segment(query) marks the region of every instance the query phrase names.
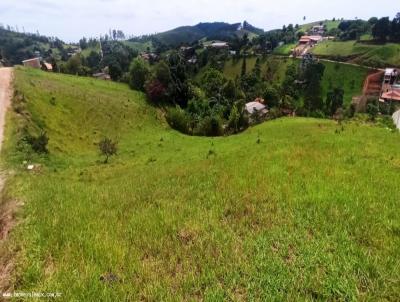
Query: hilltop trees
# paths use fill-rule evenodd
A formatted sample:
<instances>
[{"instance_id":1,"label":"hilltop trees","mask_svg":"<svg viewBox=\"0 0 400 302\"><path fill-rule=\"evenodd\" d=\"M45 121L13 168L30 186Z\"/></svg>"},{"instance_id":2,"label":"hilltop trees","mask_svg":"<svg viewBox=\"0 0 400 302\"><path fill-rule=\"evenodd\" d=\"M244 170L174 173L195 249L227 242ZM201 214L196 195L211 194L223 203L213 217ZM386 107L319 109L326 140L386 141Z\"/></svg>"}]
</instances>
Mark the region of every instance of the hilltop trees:
<instances>
[{"instance_id":1,"label":"hilltop trees","mask_svg":"<svg viewBox=\"0 0 400 302\"><path fill-rule=\"evenodd\" d=\"M400 13L397 13L396 17L392 20L391 27L391 33L390 37L392 41L396 42L400 42Z\"/></svg>"},{"instance_id":2,"label":"hilltop trees","mask_svg":"<svg viewBox=\"0 0 400 302\"><path fill-rule=\"evenodd\" d=\"M387 41L387 38L390 34L390 21L388 17L384 17L384 18L379 19L373 27L372 30L372 34L374 38L380 42L384 42L383 43Z\"/></svg>"},{"instance_id":3,"label":"hilltop trees","mask_svg":"<svg viewBox=\"0 0 400 302\"><path fill-rule=\"evenodd\" d=\"M397 13L395 17L394 17L392 21L390 21L389 17L385 17L378 19L375 18L373 21L372 34L374 38L375 39L380 42L384 43L385 42L389 39L391 41L396 42L400 42L400 13Z\"/></svg>"}]
</instances>

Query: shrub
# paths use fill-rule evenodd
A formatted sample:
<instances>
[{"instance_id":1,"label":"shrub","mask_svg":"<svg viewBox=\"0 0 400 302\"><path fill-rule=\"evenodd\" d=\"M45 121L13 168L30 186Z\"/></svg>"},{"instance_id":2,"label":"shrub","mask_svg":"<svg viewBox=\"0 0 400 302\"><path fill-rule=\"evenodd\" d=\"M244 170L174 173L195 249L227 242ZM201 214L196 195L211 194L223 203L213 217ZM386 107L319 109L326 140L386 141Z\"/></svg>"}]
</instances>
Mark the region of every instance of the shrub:
<instances>
[{"instance_id":1,"label":"shrub","mask_svg":"<svg viewBox=\"0 0 400 302\"><path fill-rule=\"evenodd\" d=\"M282 117L283 114L282 113L280 109L276 107L272 108L271 108L268 113L268 117L271 119L276 119Z\"/></svg>"},{"instance_id":2,"label":"shrub","mask_svg":"<svg viewBox=\"0 0 400 302\"><path fill-rule=\"evenodd\" d=\"M211 116L208 116L201 120L196 129L195 132L196 135L214 136L218 136L222 135L223 131L222 121L220 117L215 115Z\"/></svg>"},{"instance_id":3,"label":"shrub","mask_svg":"<svg viewBox=\"0 0 400 302\"><path fill-rule=\"evenodd\" d=\"M369 115L371 120L374 121L375 121L376 117L377 117L379 112L379 108L377 102L373 101L369 101L367 105L367 112Z\"/></svg>"},{"instance_id":4,"label":"shrub","mask_svg":"<svg viewBox=\"0 0 400 302\"><path fill-rule=\"evenodd\" d=\"M177 107L169 109L166 116L167 121L170 126L174 129L179 131L183 133L189 134L190 117L189 116L183 109L178 106Z\"/></svg>"},{"instance_id":5,"label":"shrub","mask_svg":"<svg viewBox=\"0 0 400 302\"><path fill-rule=\"evenodd\" d=\"M108 161L109 157L115 155L117 152L117 142L112 141L110 138L103 138L99 143L99 149L101 154L105 156L105 158L104 163L108 163Z\"/></svg>"},{"instance_id":6,"label":"shrub","mask_svg":"<svg viewBox=\"0 0 400 302\"><path fill-rule=\"evenodd\" d=\"M151 101L155 103L159 103L165 100L167 91L165 87L160 81L156 79L153 79L146 82L145 87L146 93L148 97Z\"/></svg>"},{"instance_id":7,"label":"shrub","mask_svg":"<svg viewBox=\"0 0 400 302\"><path fill-rule=\"evenodd\" d=\"M26 135L26 141L30 144L32 148L35 152L40 154L43 153L48 153L48 151L47 147L49 139L46 133L47 132L41 132L38 136L34 136L29 134Z\"/></svg>"}]
</instances>

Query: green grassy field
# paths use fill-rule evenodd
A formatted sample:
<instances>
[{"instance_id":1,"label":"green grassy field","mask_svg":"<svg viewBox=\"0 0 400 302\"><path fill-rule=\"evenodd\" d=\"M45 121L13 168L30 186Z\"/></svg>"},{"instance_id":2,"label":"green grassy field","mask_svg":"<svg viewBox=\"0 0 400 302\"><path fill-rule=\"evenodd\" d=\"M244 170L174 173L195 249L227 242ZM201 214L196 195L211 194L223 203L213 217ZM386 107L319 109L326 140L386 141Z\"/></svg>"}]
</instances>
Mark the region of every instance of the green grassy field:
<instances>
[{"instance_id":1,"label":"green grassy field","mask_svg":"<svg viewBox=\"0 0 400 302\"><path fill-rule=\"evenodd\" d=\"M341 21L337 20L334 21L330 20L327 20L323 21L319 21L300 25L299 31L308 32L313 26L318 25L322 22L322 25L326 25L327 31L330 31L331 29L338 28L339 25Z\"/></svg>"},{"instance_id":2,"label":"green grassy field","mask_svg":"<svg viewBox=\"0 0 400 302\"><path fill-rule=\"evenodd\" d=\"M352 97L361 95L365 79L367 76L369 71L367 68L337 63L330 62L326 62L322 61L325 67L324 75L322 81L322 94L325 98L329 90L336 87L342 88L344 91L344 103L347 105L351 103Z\"/></svg>"},{"instance_id":3,"label":"green grassy field","mask_svg":"<svg viewBox=\"0 0 400 302\"><path fill-rule=\"evenodd\" d=\"M291 54L293 49L296 48L297 44L298 43L294 43L290 44L285 44L276 48L273 50L273 54L280 55L289 55Z\"/></svg>"},{"instance_id":4,"label":"green grassy field","mask_svg":"<svg viewBox=\"0 0 400 302\"><path fill-rule=\"evenodd\" d=\"M343 42L333 41L326 41L317 45L312 51L315 54L319 56L342 58L344 60L349 60L361 64L372 66L383 67L389 65L400 66L400 45L398 44L388 43L384 45L377 45L361 43L357 43L356 41L347 41Z\"/></svg>"},{"instance_id":5,"label":"green grassy field","mask_svg":"<svg viewBox=\"0 0 400 302\"><path fill-rule=\"evenodd\" d=\"M150 41L142 43L140 42L127 41L129 40L125 41L123 41L123 43L135 50L139 51L137 52L143 52L148 50L146 49L148 49L152 50L153 48L152 42Z\"/></svg>"},{"instance_id":6,"label":"green grassy field","mask_svg":"<svg viewBox=\"0 0 400 302\"><path fill-rule=\"evenodd\" d=\"M344 90L344 98L345 104L349 104L351 101L353 96L361 95L364 81L368 73L368 69L366 68L337 63L321 61L325 66L325 70L322 82L322 94L324 98L328 91L334 88L339 87ZM279 56L270 56L262 61L262 75L269 69L273 71L274 75L273 82L280 84L285 78L285 74L288 66L293 63L297 63L300 61L296 59L277 57ZM242 59L237 61L230 60L225 63L223 72L227 78L234 79L241 74ZM247 71L250 72L254 67L256 61L256 57L246 58Z\"/></svg>"},{"instance_id":7,"label":"green grassy field","mask_svg":"<svg viewBox=\"0 0 400 302\"><path fill-rule=\"evenodd\" d=\"M121 84L31 70L16 69L15 88L24 95L28 114L23 117L11 111L8 116L6 139L2 154L3 164L15 172L8 179L5 196L25 202L18 219L22 220L12 233L6 247L16 256L15 289L26 292L61 292L63 301L247 301L251 300L274 301L356 301L398 301L400 297L400 211L400 188L398 178L400 170L400 134L367 124L347 123L340 127L334 121L302 118L285 118L262 124L238 135L218 138L188 137L169 129L158 109L149 106L142 95ZM21 164L27 155L17 147L18 129L24 124L33 132L40 125L49 135L49 155L44 157L32 156L31 162L43 164L41 170L30 173ZM105 135L119 141L119 154L107 165L100 163L96 142ZM115 282L99 280L107 273L115 274Z\"/></svg>"},{"instance_id":8,"label":"green grassy field","mask_svg":"<svg viewBox=\"0 0 400 302\"><path fill-rule=\"evenodd\" d=\"M273 80L277 82L281 82L284 80L285 74L287 68L293 61L289 58L283 58L276 56L268 56L261 60L261 70L263 75L269 69L273 70L274 76ZM243 61L243 59L235 60L232 59L225 62L223 72L225 76L229 79L234 79L241 74L241 70ZM257 57L250 57L246 59L246 68L247 72L251 72L255 65Z\"/></svg>"}]
</instances>

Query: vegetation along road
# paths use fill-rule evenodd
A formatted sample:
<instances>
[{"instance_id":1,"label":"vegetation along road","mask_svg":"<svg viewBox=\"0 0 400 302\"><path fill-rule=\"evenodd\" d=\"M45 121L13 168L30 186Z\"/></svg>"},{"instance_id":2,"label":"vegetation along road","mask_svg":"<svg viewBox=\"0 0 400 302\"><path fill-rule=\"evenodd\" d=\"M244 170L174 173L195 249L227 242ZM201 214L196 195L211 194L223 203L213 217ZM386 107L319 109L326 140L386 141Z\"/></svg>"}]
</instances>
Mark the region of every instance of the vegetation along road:
<instances>
[{"instance_id":1,"label":"vegetation along road","mask_svg":"<svg viewBox=\"0 0 400 302\"><path fill-rule=\"evenodd\" d=\"M7 109L10 103L11 93L11 88L12 68L0 68L0 150L3 142L4 127L5 123L5 118ZM0 200L0 242L5 239L13 225L13 221L12 217L16 207L16 203L11 201L6 203ZM0 288L4 288L8 285L9 274L12 269L12 263L8 259L0 257ZM4 184L4 178L3 173L0 169L0 194L3 190ZM0 248L0 253L2 251Z\"/></svg>"},{"instance_id":2,"label":"vegetation along road","mask_svg":"<svg viewBox=\"0 0 400 302\"><path fill-rule=\"evenodd\" d=\"M1 144L3 140L3 131L5 120L5 114L8 107L10 103L11 91L11 86L10 86L12 74L12 69L10 68L0 68L0 147L1 149Z\"/></svg>"}]
</instances>

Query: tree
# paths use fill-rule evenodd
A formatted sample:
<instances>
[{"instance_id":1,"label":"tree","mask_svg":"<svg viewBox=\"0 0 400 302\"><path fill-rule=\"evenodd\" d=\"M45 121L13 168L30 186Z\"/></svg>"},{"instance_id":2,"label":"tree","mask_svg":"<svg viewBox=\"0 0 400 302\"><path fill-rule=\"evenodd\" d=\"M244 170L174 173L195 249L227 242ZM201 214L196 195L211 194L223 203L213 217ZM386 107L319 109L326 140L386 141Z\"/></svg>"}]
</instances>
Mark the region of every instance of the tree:
<instances>
[{"instance_id":1,"label":"tree","mask_svg":"<svg viewBox=\"0 0 400 302\"><path fill-rule=\"evenodd\" d=\"M244 76L246 73L246 68L247 70L246 63L246 57L244 57L243 60L241 70L241 76Z\"/></svg>"},{"instance_id":2,"label":"tree","mask_svg":"<svg viewBox=\"0 0 400 302\"><path fill-rule=\"evenodd\" d=\"M84 36L83 38L79 40L79 44L81 49L83 50L87 48L88 46L87 40Z\"/></svg>"},{"instance_id":3,"label":"tree","mask_svg":"<svg viewBox=\"0 0 400 302\"><path fill-rule=\"evenodd\" d=\"M240 114L238 109L236 105L234 105L230 113L228 121L228 127L235 133L237 133L239 131L240 125Z\"/></svg>"},{"instance_id":4,"label":"tree","mask_svg":"<svg viewBox=\"0 0 400 302\"><path fill-rule=\"evenodd\" d=\"M334 88L333 90L328 92L325 104L326 110L325 110L327 114L332 116L333 115L337 112L337 110L343 106L343 102L344 90L340 88Z\"/></svg>"},{"instance_id":5,"label":"tree","mask_svg":"<svg viewBox=\"0 0 400 302\"><path fill-rule=\"evenodd\" d=\"M82 62L82 58L79 53L78 55L74 55L68 59L67 63L64 65L63 72L71 74L84 76L88 74L89 71L87 67L83 66Z\"/></svg>"},{"instance_id":6,"label":"tree","mask_svg":"<svg viewBox=\"0 0 400 302\"><path fill-rule=\"evenodd\" d=\"M155 78L166 87L170 84L172 80L171 76L171 72L169 66L163 61L161 61L155 65L153 69Z\"/></svg>"},{"instance_id":7,"label":"tree","mask_svg":"<svg viewBox=\"0 0 400 302\"><path fill-rule=\"evenodd\" d=\"M112 80L117 81L121 78L122 74L122 68L120 64L116 59L112 57L109 61L108 63L109 73Z\"/></svg>"},{"instance_id":8,"label":"tree","mask_svg":"<svg viewBox=\"0 0 400 302\"><path fill-rule=\"evenodd\" d=\"M279 94L277 90L273 87L267 87L264 92L263 95L263 97L266 102L266 103L270 108L279 106Z\"/></svg>"},{"instance_id":9,"label":"tree","mask_svg":"<svg viewBox=\"0 0 400 302\"><path fill-rule=\"evenodd\" d=\"M148 97L151 101L155 103L159 103L165 100L166 98L166 92L167 92L166 88L163 83L162 83L157 79L151 79L146 82L145 86L145 90Z\"/></svg>"},{"instance_id":10,"label":"tree","mask_svg":"<svg viewBox=\"0 0 400 302\"><path fill-rule=\"evenodd\" d=\"M167 61L171 74L171 83L168 88L168 93L171 98L174 102L182 107L186 107L188 101L192 98L188 75L187 74L187 70L184 58L176 51L170 53Z\"/></svg>"},{"instance_id":11,"label":"tree","mask_svg":"<svg viewBox=\"0 0 400 302\"><path fill-rule=\"evenodd\" d=\"M298 92L294 83L297 79L298 75L298 66L294 63L290 65L289 65L287 69L285 74L285 78L282 84L282 90L287 94L293 97L297 97Z\"/></svg>"},{"instance_id":12,"label":"tree","mask_svg":"<svg viewBox=\"0 0 400 302\"><path fill-rule=\"evenodd\" d=\"M99 148L100 152L105 158L104 163L108 163L109 158L117 153L117 142L112 141L110 138L105 137L105 138L100 141L99 144Z\"/></svg>"},{"instance_id":13,"label":"tree","mask_svg":"<svg viewBox=\"0 0 400 302\"><path fill-rule=\"evenodd\" d=\"M144 85L150 72L149 67L147 62L140 58L137 58L132 61L129 72L130 77L129 82L130 87L137 90L144 91Z\"/></svg>"},{"instance_id":14,"label":"tree","mask_svg":"<svg viewBox=\"0 0 400 302\"><path fill-rule=\"evenodd\" d=\"M237 89L234 81L230 79L230 80L227 81L223 87L223 96L229 100L232 101L236 100L237 96Z\"/></svg>"},{"instance_id":15,"label":"tree","mask_svg":"<svg viewBox=\"0 0 400 302\"><path fill-rule=\"evenodd\" d=\"M95 51L92 50L89 55L86 59L87 64L92 71L96 71L99 67L100 61L101 61L101 57L99 53Z\"/></svg>"},{"instance_id":16,"label":"tree","mask_svg":"<svg viewBox=\"0 0 400 302\"><path fill-rule=\"evenodd\" d=\"M305 91L305 101L304 99L305 107L310 111L323 110L323 101L321 95L321 81L324 73L325 67L322 63L315 63L315 62L307 65L304 75L304 78L307 84Z\"/></svg>"},{"instance_id":17,"label":"tree","mask_svg":"<svg viewBox=\"0 0 400 302\"><path fill-rule=\"evenodd\" d=\"M372 30L372 34L375 39L383 43L385 43L387 40L388 35L389 37L390 31L390 22L389 17L384 17L380 19L379 19L373 27Z\"/></svg>"},{"instance_id":18,"label":"tree","mask_svg":"<svg viewBox=\"0 0 400 302\"><path fill-rule=\"evenodd\" d=\"M201 84L205 92L207 97L218 97L221 95L222 89L223 86L226 81L222 72L212 68L209 68L203 75L202 77Z\"/></svg>"},{"instance_id":19,"label":"tree","mask_svg":"<svg viewBox=\"0 0 400 302\"><path fill-rule=\"evenodd\" d=\"M378 22L378 18L376 17L371 17L368 21L368 23L372 26L376 24Z\"/></svg>"},{"instance_id":20,"label":"tree","mask_svg":"<svg viewBox=\"0 0 400 302\"><path fill-rule=\"evenodd\" d=\"M397 13L395 18L392 20L390 32L390 39L395 42L400 42L400 13Z\"/></svg>"},{"instance_id":21,"label":"tree","mask_svg":"<svg viewBox=\"0 0 400 302\"><path fill-rule=\"evenodd\" d=\"M258 78L260 78L261 74L261 62L260 58L257 58L256 61L253 71L254 75Z\"/></svg>"}]
</instances>

